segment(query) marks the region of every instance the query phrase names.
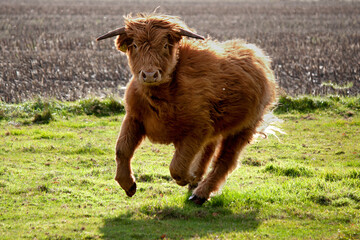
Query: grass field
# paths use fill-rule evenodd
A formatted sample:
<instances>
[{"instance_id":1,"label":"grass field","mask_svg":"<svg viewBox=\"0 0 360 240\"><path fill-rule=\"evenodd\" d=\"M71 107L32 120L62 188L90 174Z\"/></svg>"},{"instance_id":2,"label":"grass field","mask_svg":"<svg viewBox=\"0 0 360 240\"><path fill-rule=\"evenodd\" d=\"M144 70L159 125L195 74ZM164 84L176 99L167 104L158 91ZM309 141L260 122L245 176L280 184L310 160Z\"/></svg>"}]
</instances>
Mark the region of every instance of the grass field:
<instances>
[{"instance_id":1,"label":"grass field","mask_svg":"<svg viewBox=\"0 0 360 240\"><path fill-rule=\"evenodd\" d=\"M280 141L273 136L250 145L239 159L240 166L229 178L222 191L201 207L189 204L186 200L189 195L186 188L178 186L170 177L168 166L174 150L172 146L156 145L146 140L137 151L133 160L133 166L138 185L138 191L133 198L128 198L113 179L115 170L114 146L123 115L109 112L99 112L97 106L113 106L107 102L95 102L95 106L84 102L69 103L36 101L18 105L0 104L0 160L0 239L360 239L360 131L359 98L307 98L297 99L283 98L276 115L285 121L280 126L288 134L279 136ZM37 124L34 116L44 112L47 108L53 117L48 124ZM121 112L121 108L113 108L115 112ZM84 111L78 109L93 109Z\"/></svg>"}]
</instances>

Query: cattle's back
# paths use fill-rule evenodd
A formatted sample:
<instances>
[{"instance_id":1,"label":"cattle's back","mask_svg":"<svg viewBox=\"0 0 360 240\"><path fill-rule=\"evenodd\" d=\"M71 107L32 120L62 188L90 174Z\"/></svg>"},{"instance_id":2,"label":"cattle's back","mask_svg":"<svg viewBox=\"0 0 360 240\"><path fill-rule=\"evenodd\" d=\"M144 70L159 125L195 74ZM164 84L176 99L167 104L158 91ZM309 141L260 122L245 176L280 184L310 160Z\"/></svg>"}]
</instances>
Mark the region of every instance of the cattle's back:
<instances>
[{"instance_id":1,"label":"cattle's back","mask_svg":"<svg viewBox=\"0 0 360 240\"><path fill-rule=\"evenodd\" d=\"M274 76L270 66L270 60L260 49L253 45L247 44L241 40L233 40L223 43L214 42L210 41L193 45L193 40L183 44L180 53L178 71L179 80L184 86L183 91L192 92L187 96L191 99L191 95L199 95L203 97L201 101L210 103L209 112L217 133L225 130L230 132L234 128L242 128L256 124L261 118L265 109L274 100L275 92Z\"/></svg>"}]
</instances>

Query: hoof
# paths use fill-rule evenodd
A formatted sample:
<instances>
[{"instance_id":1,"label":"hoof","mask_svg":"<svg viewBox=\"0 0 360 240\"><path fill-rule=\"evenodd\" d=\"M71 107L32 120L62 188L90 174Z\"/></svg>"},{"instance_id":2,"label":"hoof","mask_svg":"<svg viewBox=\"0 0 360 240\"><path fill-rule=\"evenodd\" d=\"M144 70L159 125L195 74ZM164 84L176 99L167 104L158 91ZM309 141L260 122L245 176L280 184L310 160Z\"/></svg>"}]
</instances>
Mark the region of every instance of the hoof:
<instances>
[{"instance_id":1,"label":"hoof","mask_svg":"<svg viewBox=\"0 0 360 240\"><path fill-rule=\"evenodd\" d=\"M191 201L196 204L201 206L201 205L207 201L207 199L205 198L201 198L197 196L194 194L189 197L189 201Z\"/></svg>"},{"instance_id":2,"label":"hoof","mask_svg":"<svg viewBox=\"0 0 360 240\"><path fill-rule=\"evenodd\" d=\"M136 189L137 187L135 182L128 191L125 191L128 197L132 197L136 192Z\"/></svg>"}]
</instances>

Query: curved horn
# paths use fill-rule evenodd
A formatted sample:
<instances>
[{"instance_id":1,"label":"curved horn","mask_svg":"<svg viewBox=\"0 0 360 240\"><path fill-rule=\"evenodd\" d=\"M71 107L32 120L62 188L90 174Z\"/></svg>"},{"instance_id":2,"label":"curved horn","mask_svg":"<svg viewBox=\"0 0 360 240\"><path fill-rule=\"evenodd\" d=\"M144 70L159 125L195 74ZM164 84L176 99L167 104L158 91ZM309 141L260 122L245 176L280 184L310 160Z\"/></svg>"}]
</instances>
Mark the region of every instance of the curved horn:
<instances>
[{"instance_id":1,"label":"curved horn","mask_svg":"<svg viewBox=\"0 0 360 240\"><path fill-rule=\"evenodd\" d=\"M194 33L187 30L185 30L181 28L180 30L180 34L183 36L185 36L198 39L205 40L205 38L204 37Z\"/></svg>"},{"instance_id":2,"label":"curved horn","mask_svg":"<svg viewBox=\"0 0 360 240\"><path fill-rule=\"evenodd\" d=\"M120 27L122 28L118 28L107 33L98 37L96 40L98 41L108 38L123 34L125 33L125 27Z\"/></svg>"}]
</instances>

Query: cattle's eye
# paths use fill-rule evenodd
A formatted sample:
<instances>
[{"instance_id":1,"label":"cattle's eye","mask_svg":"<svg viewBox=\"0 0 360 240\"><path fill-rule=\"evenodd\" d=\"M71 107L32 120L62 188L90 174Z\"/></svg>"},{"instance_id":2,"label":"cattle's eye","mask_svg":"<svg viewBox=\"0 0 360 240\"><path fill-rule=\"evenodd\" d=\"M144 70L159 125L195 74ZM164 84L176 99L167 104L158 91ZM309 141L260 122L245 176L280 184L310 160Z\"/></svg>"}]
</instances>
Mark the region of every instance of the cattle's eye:
<instances>
[{"instance_id":1,"label":"cattle's eye","mask_svg":"<svg viewBox=\"0 0 360 240\"><path fill-rule=\"evenodd\" d=\"M137 49L137 46L134 42L133 45L134 49Z\"/></svg>"},{"instance_id":2,"label":"cattle's eye","mask_svg":"<svg viewBox=\"0 0 360 240\"><path fill-rule=\"evenodd\" d=\"M164 45L164 49L168 49L168 43L165 43Z\"/></svg>"}]
</instances>

